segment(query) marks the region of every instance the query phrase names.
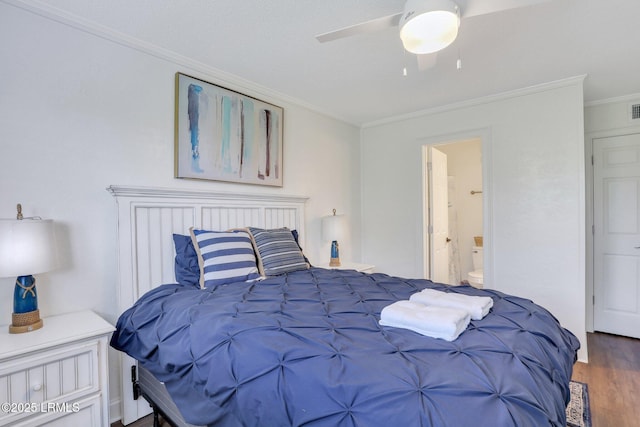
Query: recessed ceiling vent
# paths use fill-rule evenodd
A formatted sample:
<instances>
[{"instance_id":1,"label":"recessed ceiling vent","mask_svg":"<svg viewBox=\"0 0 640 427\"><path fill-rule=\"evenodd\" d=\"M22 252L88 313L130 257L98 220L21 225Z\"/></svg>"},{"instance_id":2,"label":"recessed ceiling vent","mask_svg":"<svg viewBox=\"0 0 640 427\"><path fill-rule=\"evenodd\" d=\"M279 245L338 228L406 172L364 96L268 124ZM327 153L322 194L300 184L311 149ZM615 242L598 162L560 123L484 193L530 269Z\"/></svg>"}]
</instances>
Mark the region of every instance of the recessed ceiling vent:
<instances>
[{"instance_id":1,"label":"recessed ceiling vent","mask_svg":"<svg viewBox=\"0 0 640 427\"><path fill-rule=\"evenodd\" d=\"M636 103L638 104L632 104L631 107L631 119L634 120L640 119L640 103Z\"/></svg>"}]
</instances>

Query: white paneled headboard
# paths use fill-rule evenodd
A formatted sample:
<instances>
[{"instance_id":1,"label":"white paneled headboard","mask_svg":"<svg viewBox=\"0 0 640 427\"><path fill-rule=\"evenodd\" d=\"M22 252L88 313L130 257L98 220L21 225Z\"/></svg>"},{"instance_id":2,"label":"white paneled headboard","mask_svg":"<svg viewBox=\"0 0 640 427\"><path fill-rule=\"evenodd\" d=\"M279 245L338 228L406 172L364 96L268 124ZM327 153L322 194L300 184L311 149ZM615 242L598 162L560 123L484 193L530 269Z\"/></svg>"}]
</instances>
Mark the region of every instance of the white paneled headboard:
<instances>
[{"instance_id":1,"label":"white paneled headboard","mask_svg":"<svg viewBox=\"0 0 640 427\"><path fill-rule=\"evenodd\" d=\"M188 235L190 227L221 231L233 228L251 226L265 228L287 227L298 230L300 242L304 248L304 208L307 197L294 196L249 194L141 187L110 186L106 189L116 198L117 204L120 283L119 290L119 307L121 311L129 307L145 292L163 283L175 283L173 233Z\"/></svg>"},{"instance_id":2,"label":"white paneled headboard","mask_svg":"<svg viewBox=\"0 0 640 427\"><path fill-rule=\"evenodd\" d=\"M251 226L266 228L286 227L298 230L300 243L304 247L305 232L304 213L306 197L265 194L251 194L141 187L111 186L106 189L116 198L117 206L119 283L118 290L119 312L128 309L142 294L164 283L175 283L173 233L189 235L189 227L223 231L232 228ZM129 379L131 367L136 361L122 354L121 367L123 421L127 424L149 413L148 406L133 400Z\"/></svg>"}]
</instances>

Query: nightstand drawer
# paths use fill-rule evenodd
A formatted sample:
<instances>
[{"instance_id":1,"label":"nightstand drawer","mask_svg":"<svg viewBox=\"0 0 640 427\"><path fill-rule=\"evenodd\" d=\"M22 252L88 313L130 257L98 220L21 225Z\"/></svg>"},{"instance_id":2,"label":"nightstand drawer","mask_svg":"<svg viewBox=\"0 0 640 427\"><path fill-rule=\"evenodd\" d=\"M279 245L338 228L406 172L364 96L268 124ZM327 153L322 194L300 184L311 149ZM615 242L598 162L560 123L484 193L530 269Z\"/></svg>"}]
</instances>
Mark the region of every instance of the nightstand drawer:
<instances>
[{"instance_id":1,"label":"nightstand drawer","mask_svg":"<svg viewBox=\"0 0 640 427\"><path fill-rule=\"evenodd\" d=\"M22 420L15 424L11 424L11 427L34 427L45 426L50 427L101 426L101 404L99 395L78 401L63 410L52 410L48 412L44 412L36 416Z\"/></svg>"},{"instance_id":2,"label":"nightstand drawer","mask_svg":"<svg viewBox=\"0 0 640 427\"><path fill-rule=\"evenodd\" d=\"M0 425L38 414L48 411L46 403L69 402L100 390L98 374L98 341L90 341L85 343L78 343L24 357L17 357L2 364L0 368L0 402L9 404L9 412L0 411Z\"/></svg>"}]
</instances>

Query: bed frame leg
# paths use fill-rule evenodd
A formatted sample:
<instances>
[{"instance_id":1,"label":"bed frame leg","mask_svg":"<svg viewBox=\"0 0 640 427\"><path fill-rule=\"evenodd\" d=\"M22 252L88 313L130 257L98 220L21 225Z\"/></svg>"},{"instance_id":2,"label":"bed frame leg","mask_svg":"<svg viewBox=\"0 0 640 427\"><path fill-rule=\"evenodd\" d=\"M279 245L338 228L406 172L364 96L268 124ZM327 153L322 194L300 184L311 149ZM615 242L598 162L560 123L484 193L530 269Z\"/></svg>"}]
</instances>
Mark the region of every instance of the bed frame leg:
<instances>
[{"instance_id":1,"label":"bed frame leg","mask_svg":"<svg viewBox=\"0 0 640 427\"><path fill-rule=\"evenodd\" d=\"M158 410L154 405L153 408L153 427L160 427L159 417L159 413Z\"/></svg>"}]
</instances>

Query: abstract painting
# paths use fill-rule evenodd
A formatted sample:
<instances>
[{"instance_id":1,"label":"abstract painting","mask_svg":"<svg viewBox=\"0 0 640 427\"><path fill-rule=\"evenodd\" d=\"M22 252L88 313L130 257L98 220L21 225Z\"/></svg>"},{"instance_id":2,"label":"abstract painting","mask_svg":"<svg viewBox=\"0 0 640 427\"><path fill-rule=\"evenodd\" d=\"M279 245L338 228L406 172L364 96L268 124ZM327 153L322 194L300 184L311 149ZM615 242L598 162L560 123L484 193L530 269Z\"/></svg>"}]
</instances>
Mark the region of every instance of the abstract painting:
<instances>
[{"instance_id":1,"label":"abstract painting","mask_svg":"<svg viewBox=\"0 0 640 427\"><path fill-rule=\"evenodd\" d=\"M177 72L176 77L175 150L175 178L189 178L277 186L282 186L283 108L274 105Z\"/></svg>"}]
</instances>

